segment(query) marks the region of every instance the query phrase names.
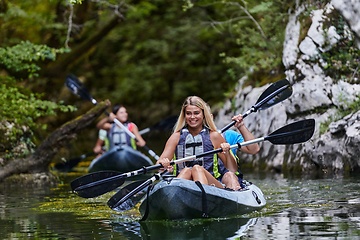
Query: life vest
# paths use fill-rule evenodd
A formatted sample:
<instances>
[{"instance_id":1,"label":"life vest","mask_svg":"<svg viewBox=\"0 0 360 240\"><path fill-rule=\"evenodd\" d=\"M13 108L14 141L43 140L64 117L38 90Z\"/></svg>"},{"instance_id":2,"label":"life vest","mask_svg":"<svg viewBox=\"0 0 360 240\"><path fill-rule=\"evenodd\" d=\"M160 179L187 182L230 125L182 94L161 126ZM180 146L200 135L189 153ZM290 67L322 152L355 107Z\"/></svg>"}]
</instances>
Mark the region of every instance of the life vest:
<instances>
[{"instance_id":1,"label":"life vest","mask_svg":"<svg viewBox=\"0 0 360 240\"><path fill-rule=\"evenodd\" d=\"M136 145L135 140L128 135L124 130L119 127L114 123L110 124L112 125L110 131L108 132L109 146L111 148L115 146L119 146L126 145L130 146L134 149L136 149ZM131 132L135 125L134 123L125 123L124 126L130 130Z\"/></svg>"},{"instance_id":2,"label":"life vest","mask_svg":"<svg viewBox=\"0 0 360 240\"><path fill-rule=\"evenodd\" d=\"M181 129L180 134L180 138L176 148L175 155L175 159L178 159L194 155L197 155L204 152L210 151L214 149L214 147L210 139L210 130L204 127L200 133L196 136L192 136L189 132L187 128ZM174 174L178 175L181 170L186 167L191 167L197 164L202 166L216 178L218 178L222 175L219 172L218 158L216 153L213 155L209 155L190 161L183 162L178 164L174 167ZM224 172L224 169L220 169L220 171ZM220 166L226 169L224 165Z\"/></svg>"}]
</instances>

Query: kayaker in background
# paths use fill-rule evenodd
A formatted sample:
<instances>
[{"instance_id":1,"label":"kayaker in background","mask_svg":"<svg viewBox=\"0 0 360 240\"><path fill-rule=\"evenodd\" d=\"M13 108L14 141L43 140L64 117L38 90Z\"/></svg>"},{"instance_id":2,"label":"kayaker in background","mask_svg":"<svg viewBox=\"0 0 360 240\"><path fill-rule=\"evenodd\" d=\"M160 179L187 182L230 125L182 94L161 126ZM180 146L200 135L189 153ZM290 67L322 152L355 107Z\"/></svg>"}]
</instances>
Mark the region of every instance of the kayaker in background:
<instances>
[{"instance_id":1,"label":"kayaker in background","mask_svg":"<svg viewBox=\"0 0 360 240\"><path fill-rule=\"evenodd\" d=\"M222 133L221 134L226 141L231 145L237 144L238 142L241 143L245 140L245 141L249 141L255 139L255 138L246 127L244 124L243 119L241 114L237 115L231 119L236 121L235 127L239 130L240 133L230 129ZM243 174L241 172L239 166L236 172L233 172L226 169L222 162L218 162L218 167L219 173L223 176L221 181L226 187L234 190L238 190L244 187L242 183ZM250 154L255 154L259 152L260 148L257 143L246 146L241 147L240 151ZM236 154L237 149L232 149L232 152L238 164L239 160ZM211 113L211 109L209 104L206 105ZM211 115L212 119L213 117L212 113Z\"/></svg>"},{"instance_id":2,"label":"kayaker in background","mask_svg":"<svg viewBox=\"0 0 360 240\"><path fill-rule=\"evenodd\" d=\"M216 168L218 167L217 161L219 157L225 167L232 172L236 172L238 167L235 158L230 152L230 144L226 142L224 138L218 133L210 112L205 103L200 97L194 96L190 96L185 101L183 105L177 122L174 129L174 133L170 137L167 142L164 150L156 164L160 164L171 172L170 160L174 155L178 159L208 151L215 149L222 148L223 152L218 154L205 156L202 158L177 164L173 169L178 178L186 179L201 182L199 183L215 186L221 188L225 188L221 183L222 174L218 174L215 179L214 173L218 172Z\"/></svg>"},{"instance_id":3,"label":"kayaker in background","mask_svg":"<svg viewBox=\"0 0 360 240\"><path fill-rule=\"evenodd\" d=\"M121 105L115 105L112 110L108 117L104 118L97 123L97 128L107 130L107 136L109 140L109 148L120 145L127 145L132 147L136 150L136 146L144 146L146 143L139 133L138 126L137 128L136 124L128 121L128 114L125 107ZM136 141L132 138L123 130L113 122L116 117L125 127L129 129L129 131L133 133L138 141Z\"/></svg>"}]
</instances>

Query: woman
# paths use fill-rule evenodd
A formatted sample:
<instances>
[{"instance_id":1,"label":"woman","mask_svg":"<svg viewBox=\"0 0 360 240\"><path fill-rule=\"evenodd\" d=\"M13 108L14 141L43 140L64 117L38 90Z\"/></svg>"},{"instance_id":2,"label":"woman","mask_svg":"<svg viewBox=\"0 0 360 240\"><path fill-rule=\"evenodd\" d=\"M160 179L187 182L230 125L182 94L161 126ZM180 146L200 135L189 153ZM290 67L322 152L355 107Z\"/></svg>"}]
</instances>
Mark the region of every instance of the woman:
<instances>
[{"instance_id":1,"label":"woman","mask_svg":"<svg viewBox=\"0 0 360 240\"><path fill-rule=\"evenodd\" d=\"M211 114L204 101L200 98L196 96L190 96L185 101L183 105L173 133L168 140L164 150L157 163L162 165L164 168L171 169L170 164L169 164L175 153L177 159L213 150L214 149L222 148L223 152L218 154L218 155L225 166L229 171L236 172L237 170L237 164L235 159L230 152L230 146L218 132L212 119ZM223 185L213 176L214 170L217 166L217 155L209 155L202 158L182 163L176 165L176 172L180 174L176 177L180 178L193 180L205 184L223 188Z\"/></svg>"},{"instance_id":2,"label":"woman","mask_svg":"<svg viewBox=\"0 0 360 240\"><path fill-rule=\"evenodd\" d=\"M112 110L108 117L104 118L97 123L97 128L106 130L108 133L109 144L109 148L119 145L127 145L132 147L136 150L136 145L143 147L146 143L139 133L138 127L133 123L128 121L128 114L125 107L121 105L115 105ZM121 122L129 131L133 133L138 141L137 142L132 138L122 129L113 122L115 118Z\"/></svg>"}]
</instances>

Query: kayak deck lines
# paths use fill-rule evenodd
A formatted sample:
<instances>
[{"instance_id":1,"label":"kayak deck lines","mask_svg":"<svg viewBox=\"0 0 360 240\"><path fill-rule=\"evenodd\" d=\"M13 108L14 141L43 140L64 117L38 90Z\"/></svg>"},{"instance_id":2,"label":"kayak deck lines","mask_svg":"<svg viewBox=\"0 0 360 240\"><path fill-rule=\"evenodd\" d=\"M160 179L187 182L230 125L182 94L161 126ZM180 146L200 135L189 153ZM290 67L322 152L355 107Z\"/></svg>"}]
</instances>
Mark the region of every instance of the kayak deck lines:
<instances>
[{"instance_id":1,"label":"kayak deck lines","mask_svg":"<svg viewBox=\"0 0 360 240\"><path fill-rule=\"evenodd\" d=\"M146 213L147 201L149 201L148 216L147 220L161 220L165 219L172 220L183 220L197 218L201 218L203 215L203 201L202 190L198 187L194 181L175 178L170 180L163 180L158 183L151 189L147 198L145 198L140 207L140 212L142 216ZM248 183L244 190L238 191L231 191L207 185L203 185L203 188L206 194L207 213L208 217L224 217L249 213L253 211L262 209L266 204L263 194L259 188L253 184Z\"/></svg>"}]
</instances>

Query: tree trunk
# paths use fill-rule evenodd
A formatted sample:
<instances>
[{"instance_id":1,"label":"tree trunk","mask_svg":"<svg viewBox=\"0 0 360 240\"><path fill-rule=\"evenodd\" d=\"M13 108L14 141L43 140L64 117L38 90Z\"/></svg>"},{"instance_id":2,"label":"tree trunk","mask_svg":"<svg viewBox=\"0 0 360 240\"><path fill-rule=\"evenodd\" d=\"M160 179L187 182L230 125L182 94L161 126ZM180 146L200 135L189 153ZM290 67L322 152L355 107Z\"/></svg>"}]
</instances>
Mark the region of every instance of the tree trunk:
<instances>
[{"instance_id":1,"label":"tree trunk","mask_svg":"<svg viewBox=\"0 0 360 240\"><path fill-rule=\"evenodd\" d=\"M26 158L16 159L12 160L6 165L1 168L0 173L0 182L9 177L15 174L30 173L41 173L49 171L49 166L53 158L60 149L65 146L67 142L75 138L79 132L83 129L87 127L105 111L108 106L110 106L110 101L105 101L107 102L102 102L93 108L83 115L75 119L64 124L58 129L53 132L48 138L46 138L33 154Z\"/></svg>"}]
</instances>

